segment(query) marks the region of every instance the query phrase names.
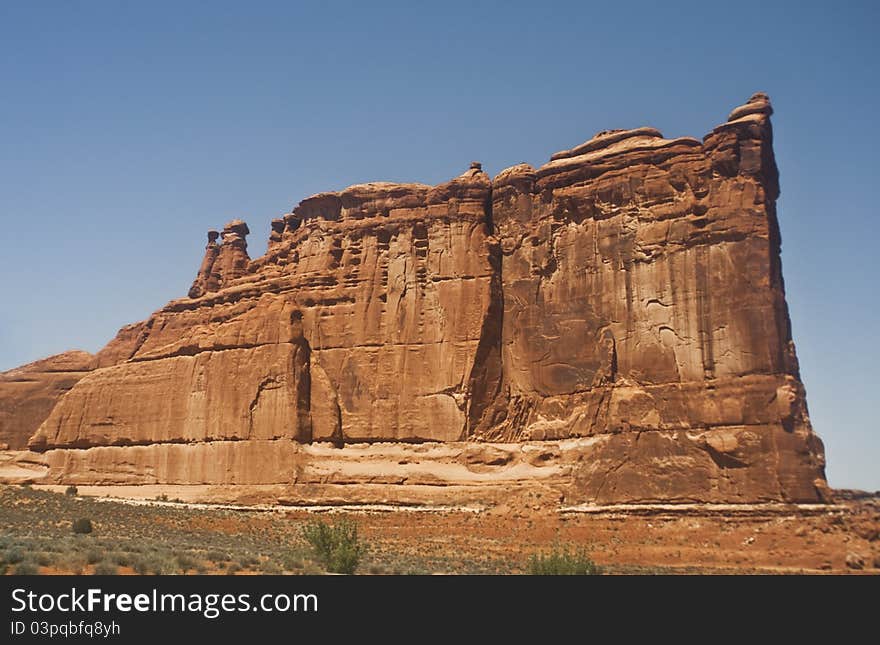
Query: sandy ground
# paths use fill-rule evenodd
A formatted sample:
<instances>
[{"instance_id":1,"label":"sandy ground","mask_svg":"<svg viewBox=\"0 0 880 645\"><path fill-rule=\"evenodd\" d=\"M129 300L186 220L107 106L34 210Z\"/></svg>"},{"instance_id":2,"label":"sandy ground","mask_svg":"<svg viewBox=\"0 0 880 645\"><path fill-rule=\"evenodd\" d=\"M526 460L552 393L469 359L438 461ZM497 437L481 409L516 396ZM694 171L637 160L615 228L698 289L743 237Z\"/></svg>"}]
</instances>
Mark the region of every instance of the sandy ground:
<instances>
[{"instance_id":1,"label":"sandy ground","mask_svg":"<svg viewBox=\"0 0 880 645\"><path fill-rule=\"evenodd\" d=\"M866 510L859 503L844 510L818 511L763 512L759 509L732 516L698 509L682 509L674 512L641 510L638 514L622 510L585 513L553 513L499 509L483 513L414 514L410 513L366 514L361 520L366 535L392 549L417 552L435 549L453 550L476 557L480 554L524 561L524 554L545 550L555 542L585 546L599 565L612 565L620 572L709 572L845 572L860 571L880 573L880 543L877 538L880 521L880 509L875 505ZM864 563L862 569L852 569L858 560Z\"/></svg>"},{"instance_id":2,"label":"sandy ground","mask_svg":"<svg viewBox=\"0 0 880 645\"><path fill-rule=\"evenodd\" d=\"M242 522L253 522L259 516L282 532L295 533L300 525L320 513L355 517L366 540L382 553L394 554L401 562L446 559L457 556L472 562L508 561L514 570L526 568L529 555L549 550L555 543L586 548L596 562L618 573L880 573L880 496L839 491L834 505L673 505L667 504L564 507L547 508L545 500L522 498L492 507L403 506L372 504L358 506L322 505L295 508L266 504L200 504L193 501L212 497L210 487L80 487L79 495L126 497L127 501L107 499L108 503L141 504L187 508L237 510ZM200 514L199 523L213 530L230 535L241 529L240 522L230 520L212 520L210 514ZM253 491L256 500L267 491ZM431 573L455 573L441 568ZM64 487L39 487L60 490Z\"/></svg>"}]
</instances>

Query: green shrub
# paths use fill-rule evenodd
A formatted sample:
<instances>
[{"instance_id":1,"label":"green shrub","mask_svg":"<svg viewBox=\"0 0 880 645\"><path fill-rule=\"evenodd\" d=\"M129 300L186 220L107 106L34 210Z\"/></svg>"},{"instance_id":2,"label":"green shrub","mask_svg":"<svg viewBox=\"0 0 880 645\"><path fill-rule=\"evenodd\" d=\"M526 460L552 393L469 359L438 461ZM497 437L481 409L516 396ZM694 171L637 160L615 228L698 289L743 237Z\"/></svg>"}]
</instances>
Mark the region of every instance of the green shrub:
<instances>
[{"instance_id":1,"label":"green shrub","mask_svg":"<svg viewBox=\"0 0 880 645\"><path fill-rule=\"evenodd\" d=\"M252 555L244 555L239 558L238 563L242 569L249 569L254 567L260 563L260 559Z\"/></svg>"},{"instance_id":2,"label":"green shrub","mask_svg":"<svg viewBox=\"0 0 880 645\"><path fill-rule=\"evenodd\" d=\"M72 526L74 533L79 534L88 534L92 532L93 528L91 520L87 518L81 518L73 521Z\"/></svg>"},{"instance_id":3,"label":"green shrub","mask_svg":"<svg viewBox=\"0 0 880 645\"><path fill-rule=\"evenodd\" d=\"M567 547L554 546L551 552L546 554L532 554L529 563L529 575L601 575L601 569L591 559L583 548L571 553Z\"/></svg>"},{"instance_id":4,"label":"green shrub","mask_svg":"<svg viewBox=\"0 0 880 645\"><path fill-rule=\"evenodd\" d=\"M114 552L111 557L112 562L119 566L130 566L132 562L132 555L127 552Z\"/></svg>"},{"instance_id":5,"label":"green shrub","mask_svg":"<svg viewBox=\"0 0 880 645\"><path fill-rule=\"evenodd\" d=\"M42 552L37 554L36 555L36 561L38 565L43 566L51 566L53 559L49 553Z\"/></svg>"},{"instance_id":6,"label":"green shrub","mask_svg":"<svg viewBox=\"0 0 880 645\"><path fill-rule=\"evenodd\" d=\"M281 566L273 560L269 559L264 561L260 565L260 570L263 574L270 575L279 575L283 572Z\"/></svg>"},{"instance_id":7,"label":"green shrub","mask_svg":"<svg viewBox=\"0 0 880 645\"><path fill-rule=\"evenodd\" d=\"M148 555L137 559L133 565L134 570L141 575L164 575L176 573L178 569L176 564L171 560L165 557L157 555Z\"/></svg>"},{"instance_id":8,"label":"green shrub","mask_svg":"<svg viewBox=\"0 0 880 645\"><path fill-rule=\"evenodd\" d=\"M15 575L39 575L39 569L37 565L33 562L29 561L23 561L16 566L14 571Z\"/></svg>"},{"instance_id":9,"label":"green shrub","mask_svg":"<svg viewBox=\"0 0 880 645\"><path fill-rule=\"evenodd\" d=\"M335 573L351 574L355 572L365 549L364 545L359 541L357 523L346 519L341 519L331 526L321 520L309 522L302 530L302 536L310 544L316 558L328 572Z\"/></svg>"},{"instance_id":10,"label":"green shrub","mask_svg":"<svg viewBox=\"0 0 880 645\"><path fill-rule=\"evenodd\" d=\"M65 495L70 496L75 496L78 494L78 490L76 486L71 485L67 487L65 491Z\"/></svg>"},{"instance_id":11,"label":"green shrub","mask_svg":"<svg viewBox=\"0 0 880 645\"><path fill-rule=\"evenodd\" d=\"M18 564L24 560L25 555L22 549L17 547L14 547L6 552L4 559L6 563L11 564Z\"/></svg>"},{"instance_id":12,"label":"green shrub","mask_svg":"<svg viewBox=\"0 0 880 645\"><path fill-rule=\"evenodd\" d=\"M75 575L83 575L85 565L85 557L80 553L76 552L72 552L64 555L64 556L58 563L58 567Z\"/></svg>"},{"instance_id":13,"label":"green shrub","mask_svg":"<svg viewBox=\"0 0 880 645\"><path fill-rule=\"evenodd\" d=\"M110 562L102 561L97 563L94 569L94 575L118 575L118 566Z\"/></svg>"},{"instance_id":14,"label":"green shrub","mask_svg":"<svg viewBox=\"0 0 880 645\"><path fill-rule=\"evenodd\" d=\"M175 561L167 557L158 556L151 559L151 564L150 564L152 573L159 575L167 575L176 573L180 570Z\"/></svg>"},{"instance_id":15,"label":"green shrub","mask_svg":"<svg viewBox=\"0 0 880 645\"><path fill-rule=\"evenodd\" d=\"M95 564L99 562L104 559L104 554L98 550L93 549L88 551L86 555L86 559L88 564Z\"/></svg>"},{"instance_id":16,"label":"green shrub","mask_svg":"<svg viewBox=\"0 0 880 645\"><path fill-rule=\"evenodd\" d=\"M282 565L285 570L290 571L303 569L304 565L304 559L301 553L295 552L284 553L282 557Z\"/></svg>"},{"instance_id":17,"label":"green shrub","mask_svg":"<svg viewBox=\"0 0 880 645\"><path fill-rule=\"evenodd\" d=\"M207 559L212 561L216 563L229 561L230 557L227 553L217 550L210 550L206 555Z\"/></svg>"},{"instance_id":18,"label":"green shrub","mask_svg":"<svg viewBox=\"0 0 880 645\"><path fill-rule=\"evenodd\" d=\"M186 553L181 553L176 556L177 562L181 571L185 572L188 570L196 568L197 562L195 558L190 555Z\"/></svg>"}]
</instances>

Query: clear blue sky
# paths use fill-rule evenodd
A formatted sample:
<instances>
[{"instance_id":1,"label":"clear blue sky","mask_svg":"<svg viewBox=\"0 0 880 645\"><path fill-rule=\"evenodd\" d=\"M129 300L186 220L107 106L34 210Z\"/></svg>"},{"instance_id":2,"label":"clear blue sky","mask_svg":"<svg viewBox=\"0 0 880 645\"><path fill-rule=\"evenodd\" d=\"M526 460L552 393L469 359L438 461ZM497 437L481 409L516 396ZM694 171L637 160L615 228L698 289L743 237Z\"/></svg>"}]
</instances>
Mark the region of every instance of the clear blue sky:
<instances>
[{"instance_id":1,"label":"clear blue sky","mask_svg":"<svg viewBox=\"0 0 880 645\"><path fill-rule=\"evenodd\" d=\"M476 158L492 174L517 162L544 163L552 152L578 144L600 129L653 125L669 136L702 136L758 89L771 95L783 197L779 201L786 286L813 425L826 444L832 486L880 489L878 403L878 181L880 111L879 5L873 2L500 2L369 3L219 2L22 2L0 3L0 189L2 304L0 308L0 370L71 348L96 351L124 324L145 318L168 300L185 295L200 262L207 230L238 216L249 221L251 256L264 252L270 221L309 194L370 180L440 182L460 173Z\"/></svg>"}]
</instances>

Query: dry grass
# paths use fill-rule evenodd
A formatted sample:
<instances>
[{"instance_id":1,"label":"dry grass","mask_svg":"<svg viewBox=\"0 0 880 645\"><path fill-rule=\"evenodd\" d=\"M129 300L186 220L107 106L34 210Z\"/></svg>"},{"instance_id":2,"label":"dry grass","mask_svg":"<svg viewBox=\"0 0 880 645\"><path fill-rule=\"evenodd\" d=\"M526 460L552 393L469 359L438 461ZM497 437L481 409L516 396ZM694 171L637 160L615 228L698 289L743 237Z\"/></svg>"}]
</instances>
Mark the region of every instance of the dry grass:
<instances>
[{"instance_id":1,"label":"dry grass","mask_svg":"<svg viewBox=\"0 0 880 645\"><path fill-rule=\"evenodd\" d=\"M347 519L357 522L358 540L366 546L356 571L360 574L504 574L529 572L532 554L545 554L556 544L564 544L598 564L604 573L756 573L853 572L845 562L850 553L860 554L866 564L858 573L877 573L880 566L880 497L847 501L847 511L726 516L712 512L569 514L535 508L531 505L477 513L454 511L432 512L348 512L325 515L331 523ZM137 505L32 489L25 486L0 486L0 572L10 574L20 568L23 573L111 573L114 566L118 574L320 574L325 570L303 537L303 528L316 519L316 513L303 509L280 507L271 511L218 509L165 504ZM72 520L90 518L94 530L88 534L73 534Z\"/></svg>"}]
</instances>

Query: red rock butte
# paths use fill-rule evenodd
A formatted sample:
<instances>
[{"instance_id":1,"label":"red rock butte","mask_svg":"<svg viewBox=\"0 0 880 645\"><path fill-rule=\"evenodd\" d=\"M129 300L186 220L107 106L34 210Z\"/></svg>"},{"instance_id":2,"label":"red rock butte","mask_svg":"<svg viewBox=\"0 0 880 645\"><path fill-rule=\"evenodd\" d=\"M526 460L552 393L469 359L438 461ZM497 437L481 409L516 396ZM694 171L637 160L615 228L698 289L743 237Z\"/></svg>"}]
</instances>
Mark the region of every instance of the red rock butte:
<instances>
[{"instance_id":1,"label":"red rock butte","mask_svg":"<svg viewBox=\"0 0 880 645\"><path fill-rule=\"evenodd\" d=\"M757 94L702 139L666 139L654 128L605 131L536 168L520 163L490 178L476 161L461 175L441 185L369 183L311 196L271 224L267 254L251 260L247 247L248 225L238 219L209 234L205 254L188 297L174 300L142 322L126 326L99 354L68 353L0 374L0 440L9 444L18 476L45 483L121 485L270 485L289 504L331 497L354 501L470 500L516 489L551 491L563 503L823 501L827 494L822 443L811 429L784 296L776 202L779 192L767 95Z\"/></svg>"}]
</instances>

